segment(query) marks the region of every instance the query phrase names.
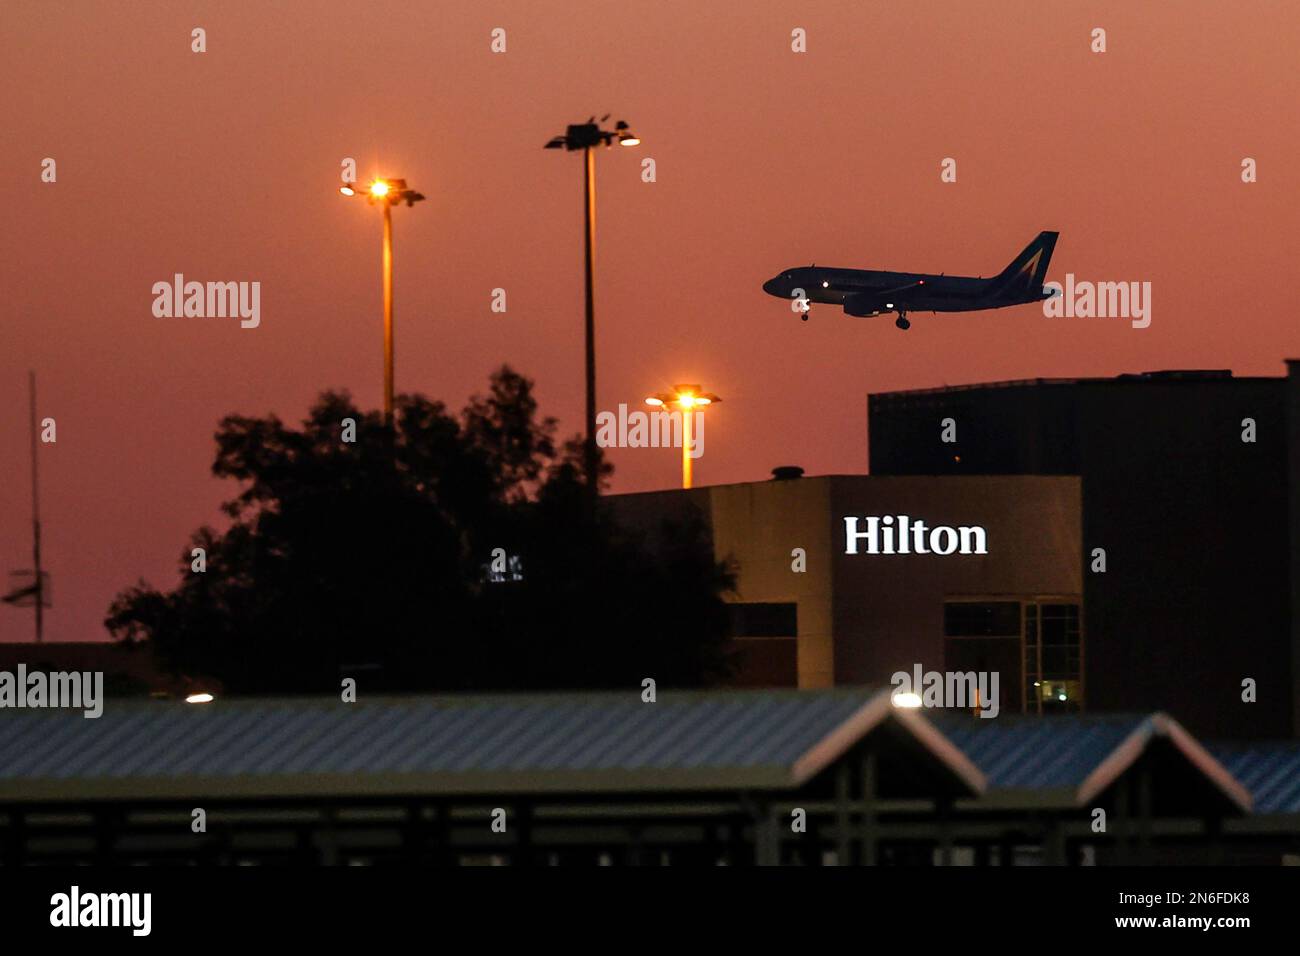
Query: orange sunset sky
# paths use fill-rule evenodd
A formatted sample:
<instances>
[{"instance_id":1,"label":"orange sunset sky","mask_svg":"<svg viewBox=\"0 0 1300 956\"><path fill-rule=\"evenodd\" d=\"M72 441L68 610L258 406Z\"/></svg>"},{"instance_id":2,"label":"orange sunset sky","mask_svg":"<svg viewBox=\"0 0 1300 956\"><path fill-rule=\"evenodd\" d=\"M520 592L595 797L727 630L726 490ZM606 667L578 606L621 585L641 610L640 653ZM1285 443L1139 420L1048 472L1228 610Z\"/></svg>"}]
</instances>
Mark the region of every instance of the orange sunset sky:
<instances>
[{"instance_id":1,"label":"orange sunset sky","mask_svg":"<svg viewBox=\"0 0 1300 956\"><path fill-rule=\"evenodd\" d=\"M681 381L699 381L725 399L709 416L698 484L760 480L777 464L800 464L812 474L866 470L866 393L1003 379L1103 375L1172 367L1229 368L1239 375L1282 375L1282 359L1300 355L1294 279L1300 221L1299 4L1280 0L1169 3L910 0L787 2L358 2L5 0L0 6L0 291L0 572L30 566L27 369L39 373L40 416L56 418L58 442L41 448L46 563L54 578L48 640L98 640L111 596L140 577L169 587L191 530L221 520L217 505L235 491L209 476L216 422L229 412L299 418L322 388L348 388L368 408L382 399L378 212L336 193L341 160L354 156L362 175L404 176L428 201L395 211L397 386L461 405L503 361L537 380L540 405L571 435L583 424L581 159L541 148L550 137L593 113L628 119L645 143L598 156L598 408L610 410ZM1048 278L1152 282L1152 326L1138 331L1121 319L1048 319L1034 306L956 316L914 314L910 332L821 306L805 324L759 286L780 269L803 264L991 275L1044 228L1062 233ZM150 286L179 272L194 280L261 281L261 327L245 330L233 319L155 319ZM614 450L615 492L673 487L680 463L672 449ZM31 613L0 606L0 640L30 640ZM507 289L508 313L490 312L491 289ZM1258 183L1241 182L1242 158L1258 161ZM944 157L957 159L958 182L939 181ZM507 30L507 53L490 52L492 28ZM1107 53L1090 52L1092 28L1107 30ZM206 29L207 53L191 53L192 28ZM790 51L793 28L807 30L807 53ZM57 183L40 181L43 158L57 160ZM642 158L655 159L657 182L641 182Z\"/></svg>"}]
</instances>

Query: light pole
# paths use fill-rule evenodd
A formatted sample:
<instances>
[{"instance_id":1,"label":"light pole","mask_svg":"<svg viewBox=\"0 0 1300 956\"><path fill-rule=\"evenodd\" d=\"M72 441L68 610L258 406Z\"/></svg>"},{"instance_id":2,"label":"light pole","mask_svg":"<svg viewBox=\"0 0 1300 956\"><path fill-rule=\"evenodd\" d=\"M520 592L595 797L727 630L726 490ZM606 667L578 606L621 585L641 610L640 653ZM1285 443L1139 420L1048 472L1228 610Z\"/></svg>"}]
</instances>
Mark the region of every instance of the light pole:
<instances>
[{"instance_id":1,"label":"light pole","mask_svg":"<svg viewBox=\"0 0 1300 956\"><path fill-rule=\"evenodd\" d=\"M630 130L626 122L619 120L613 131L602 130L593 115L585 124L568 125L564 134L553 137L544 148L584 152L585 266L585 359L586 393L584 459L584 470L589 491L594 497L598 492L598 452L595 436L596 403L595 392L594 295L595 200L595 182L594 151L597 146L609 147L616 141L622 146L637 146L641 141ZM607 114L600 122L609 120Z\"/></svg>"},{"instance_id":2,"label":"light pole","mask_svg":"<svg viewBox=\"0 0 1300 956\"><path fill-rule=\"evenodd\" d=\"M382 258L384 301L384 414L385 424L391 427L393 420L394 390L393 296L392 265L393 261L391 208L404 201L409 207L425 198L422 194L408 188L404 179L376 179L363 191L369 203L381 205L383 212L383 251ZM357 195L358 191L352 184L345 184L339 188L342 194L349 197Z\"/></svg>"},{"instance_id":3,"label":"light pole","mask_svg":"<svg viewBox=\"0 0 1300 956\"><path fill-rule=\"evenodd\" d=\"M644 403L656 407L677 406L682 416L682 489L692 488L692 460L690 453L692 442L693 413L722 401L717 395L703 391L699 384L679 384L674 386L672 392L663 392L647 397Z\"/></svg>"}]
</instances>

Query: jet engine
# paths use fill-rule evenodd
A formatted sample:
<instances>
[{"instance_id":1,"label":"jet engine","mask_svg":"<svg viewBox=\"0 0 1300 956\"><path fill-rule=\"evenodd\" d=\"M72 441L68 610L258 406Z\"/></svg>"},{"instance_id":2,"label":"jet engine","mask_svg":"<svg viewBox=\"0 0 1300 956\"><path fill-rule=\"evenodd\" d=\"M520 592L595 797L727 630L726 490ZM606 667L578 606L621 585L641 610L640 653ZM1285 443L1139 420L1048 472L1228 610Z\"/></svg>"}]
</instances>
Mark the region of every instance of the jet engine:
<instances>
[{"instance_id":1,"label":"jet engine","mask_svg":"<svg viewBox=\"0 0 1300 956\"><path fill-rule=\"evenodd\" d=\"M861 317L870 317L886 311L892 311L886 299L880 295L868 293L860 293L846 298L842 306L846 315Z\"/></svg>"}]
</instances>

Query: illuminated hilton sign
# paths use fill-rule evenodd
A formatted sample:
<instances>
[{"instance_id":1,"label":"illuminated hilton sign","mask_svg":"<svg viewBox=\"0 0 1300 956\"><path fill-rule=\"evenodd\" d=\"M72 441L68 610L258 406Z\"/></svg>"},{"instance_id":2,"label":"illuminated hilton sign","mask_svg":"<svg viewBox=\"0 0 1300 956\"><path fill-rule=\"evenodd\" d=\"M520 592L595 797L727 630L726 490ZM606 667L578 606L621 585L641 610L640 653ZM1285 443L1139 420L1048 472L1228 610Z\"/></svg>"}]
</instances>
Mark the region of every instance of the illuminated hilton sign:
<instances>
[{"instance_id":1,"label":"illuminated hilton sign","mask_svg":"<svg viewBox=\"0 0 1300 956\"><path fill-rule=\"evenodd\" d=\"M845 518L845 554L926 554L949 555L956 553L965 554L987 554L987 537L985 528L978 526L937 526L929 529L923 520L916 520L905 515L868 516L864 519L850 516ZM860 530L859 522L865 520L865 530Z\"/></svg>"}]
</instances>

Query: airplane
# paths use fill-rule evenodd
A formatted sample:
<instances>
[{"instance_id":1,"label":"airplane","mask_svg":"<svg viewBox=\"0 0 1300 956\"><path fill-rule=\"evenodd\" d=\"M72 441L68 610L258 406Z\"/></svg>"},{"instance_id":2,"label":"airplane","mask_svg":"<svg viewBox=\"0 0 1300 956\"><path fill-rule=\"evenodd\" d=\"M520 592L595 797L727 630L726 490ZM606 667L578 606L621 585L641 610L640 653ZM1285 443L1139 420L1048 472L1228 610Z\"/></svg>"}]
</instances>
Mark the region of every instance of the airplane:
<instances>
[{"instance_id":1,"label":"airplane","mask_svg":"<svg viewBox=\"0 0 1300 956\"><path fill-rule=\"evenodd\" d=\"M1042 285L1059 232L1043 231L996 277L983 278L809 266L790 269L763 283L763 291L771 295L794 300L806 322L811 302L841 305L846 315L868 317L891 311L897 313L896 326L906 331L911 325L906 313L913 311L952 312L985 310L1042 301L1060 293Z\"/></svg>"}]
</instances>

